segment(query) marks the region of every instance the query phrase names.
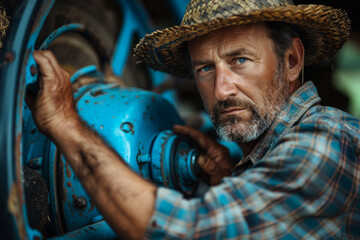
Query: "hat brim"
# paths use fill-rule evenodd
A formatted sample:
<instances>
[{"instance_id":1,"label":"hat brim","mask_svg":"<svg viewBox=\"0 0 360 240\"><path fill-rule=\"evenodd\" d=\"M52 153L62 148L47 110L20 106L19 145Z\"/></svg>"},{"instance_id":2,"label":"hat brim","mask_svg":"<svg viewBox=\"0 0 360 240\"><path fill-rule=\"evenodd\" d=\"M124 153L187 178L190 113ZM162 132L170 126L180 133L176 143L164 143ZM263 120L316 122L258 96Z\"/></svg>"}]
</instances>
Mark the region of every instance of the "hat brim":
<instances>
[{"instance_id":1,"label":"hat brim","mask_svg":"<svg viewBox=\"0 0 360 240\"><path fill-rule=\"evenodd\" d=\"M151 68L169 73L178 77L191 78L191 64L188 58L186 42L218 29L230 26L269 21L284 22L296 25L300 29L300 33L305 49L305 65L309 65L317 63L322 59L328 59L336 53L343 45L349 37L350 33L350 20L344 11L327 6L321 5L290 5L286 6L254 11L247 14L237 15L225 18L218 18L212 21L199 24L176 26L157 31L144 37L138 44L135 49L135 54L139 60L147 63Z\"/></svg>"}]
</instances>

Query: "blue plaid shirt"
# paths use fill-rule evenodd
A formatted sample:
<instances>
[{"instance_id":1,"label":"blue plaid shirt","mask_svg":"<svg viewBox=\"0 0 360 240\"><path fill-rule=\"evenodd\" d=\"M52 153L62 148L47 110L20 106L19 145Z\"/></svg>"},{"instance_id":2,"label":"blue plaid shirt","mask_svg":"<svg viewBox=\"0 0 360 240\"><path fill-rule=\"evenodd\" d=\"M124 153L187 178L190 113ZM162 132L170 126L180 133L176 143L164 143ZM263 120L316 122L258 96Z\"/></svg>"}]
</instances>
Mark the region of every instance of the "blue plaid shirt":
<instances>
[{"instance_id":1,"label":"blue plaid shirt","mask_svg":"<svg viewBox=\"0 0 360 240\"><path fill-rule=\"evenodd\" d=\"M224 178L221 184L210 188L202 198L186 199L178 192L163 188L158 189L154 214L151 218L145 236L150 239L344 239L360 239L360 142L359 119L339 110L319 105L320 99L312 82L308 82L293 94L270 128L249 156L241 161L234 170L233 176Z\"/></svg>"}]
</instances>

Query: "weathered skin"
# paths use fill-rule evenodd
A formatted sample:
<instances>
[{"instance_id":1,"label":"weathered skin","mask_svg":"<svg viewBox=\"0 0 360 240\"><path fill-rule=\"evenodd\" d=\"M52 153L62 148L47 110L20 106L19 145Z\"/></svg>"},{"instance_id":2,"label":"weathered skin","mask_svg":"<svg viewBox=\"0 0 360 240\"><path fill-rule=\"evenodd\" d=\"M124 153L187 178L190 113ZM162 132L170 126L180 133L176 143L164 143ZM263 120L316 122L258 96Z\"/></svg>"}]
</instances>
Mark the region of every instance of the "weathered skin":
<instances>
[{"instance_id":1,"label":"weathered skin","mask_svg":"<svg viewBox=\"0 0 360 240\"><path fill-rule=\"evenodd\" d=\"M236 107L221 110L220 118L224 119L232 115L235 115L241 118L241 122L235 128L245 131L246 127L249 123L252 113L247 106L253 106L258 110L261 117L272 112L279 103L278 97L281 93L282 89L273 84L272 80L278 65L278 60L273 50L273 44L263 23L245 25L230 27L218 30L192 41L188 43L193 69L193 74L199 91L205 106L209 113L212 114L217 104L230 98L238 100L240 104ZM290 96L300 85L298 78L301 70L304 51L303 45L299 39L294 39L294 44L285 57L283 76L279 76L288 84L287 95ZM257 143L257 140L249 143L240 144L245 156L248 155L253 146Z\"/></svg>"}]
</instances>

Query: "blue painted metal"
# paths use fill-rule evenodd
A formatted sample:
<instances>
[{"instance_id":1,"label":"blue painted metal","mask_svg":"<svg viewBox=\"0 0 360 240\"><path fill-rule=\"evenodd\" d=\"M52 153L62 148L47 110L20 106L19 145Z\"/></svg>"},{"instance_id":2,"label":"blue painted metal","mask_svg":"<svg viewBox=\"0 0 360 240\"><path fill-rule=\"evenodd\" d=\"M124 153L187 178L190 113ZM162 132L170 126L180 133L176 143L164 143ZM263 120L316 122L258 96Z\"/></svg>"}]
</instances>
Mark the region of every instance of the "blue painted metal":
<instances>
[{"instance_id":1,"label":"blue painted metal","mask_svg":"<svg viewBox=\"0 0 360 240\"><path fill-rule=\"evenodd\" d=\"M31 27L33 23L41 25L52 1L42 1L31 0L27 1L18 1L19 6L12 18L12 22L8 37L2 52L0 67L1 91L0 107L1 111L0 126L1 160L0 162L2 191L1 198L1 221L0 226L3 237L11 239L40 237L40 233L30 228L27 221L26 210L24 203L24 199L20 173L22 162L22 146L21 142L23 123L23 117L29 116L23 110L24 88L17 86L25 86L26 65L23 60L25 56L29 54L29 49L27 44L30 36L37 33L38 29Z\"/></svg>"},{"instance_id":2,"label":"blue painted metal","mask_svg":"<svg viewBox=\"0 0 360 240\"><path fill-rule=\"evenodd\" d=\"M91 66L87 66L78 70L72 75L70 80L71 80L72 83L76 80L83 76L97 74L98 70L96 65L89 65Z\"/></svg>"},{"instance_id":3,"label":"blue painted metal","mask_svg":"<svg viewBox=\"0 0 360 240\"><path fill-rule=\"evenodd\" d=\"M122 88L118 85L107 83L95 74L98 80L77 90L74 96L78 113L88 127L99 133L105 142L118 152L131 169L138 173L144 178L154 182L158 185L176 189L190 196L196 189L198 180L196 176L196 161L197 151L183 139L169 131L175 123L182 125L182 121L170 103L160 95L147 91L135 88ZM92 223L93 219L100 214L94 205L65 159L61 158L60 163L60 176L56 181L63 189L61 205L65 224L67 230L75 230ZM76 204L80 197L86 204L80 207ZM58 161L53 156L46 161Z\"/></svg>"},{"instance_id":4,"label":"blue painted metal","mask_svg":"<svg viewBox=\"0 0 360 240\"><path fill-rule=\"evenodd\" d=\"M49 188L49 195L50 207L53 214L50 217L57 234L62 234L68 231L64 227L63 220L61 216L61 201L62 193L57 190L62 182L59 178L59 172L60 172L59 168L61 167L60 162L61 160L60 155L57 150L56 146L49 141L46 141L46 146L44 152L44 176Z\"/></svg>"},{"instance_id":5,"label":"blue painted metal","mask_svg":"<svg viewBox=\"0 0 360 240\"><path fill-rule=\"evenodd\" d=\"M137 162L137 155L147 151L150 139L158 132L172 128L173 124L181 124L182 122L173 107L159 95L154 93L134 88L129 88L121 89L118 85L110 84L93 84L89 90L89 86L79 90L75 95L76 107L82 119L88 123L89 127L104 136L106 142L115 149L122 153L121 155L125 161L129 164ZM133 168L136 172L141 173L140 167Z\"/></svg>"},{"instance_id":6,"label":"blue painted metal","mask_svg":"<svg viewBox=\"0 0 360 240\"><path fill-rule=\"evenodd\" d=\"M61 35L67 32L70 32L81 31L85 30L85 26L83 24L73 23L71 24L67 24L63 26L60 27L50 34L44 41L40 47L39 50L44 50L48 48L48 47L53 41L54 40Z\"/></svg>"},{"instance_id":7,"label":"blue painted metal","mask_svg":"<svg viewBox=\"0 0 360 240\"><path fill-rule=\"evenodd\" d=\"M152 147L150 152L151 172L151 180L158 185L178 190L189 196L193 195L196 190L198 181L197 174L199 171L196 161L198 153L189 143L187 140L177 135L170 131L163 131L158 134L152 144Z\"/></svg>"},{"instance_id":8,"label":"blue painted metal","mask_svg":"<svg viewBox=\"0 0 360 240\"><path fill-rule=\"evenodd\" d=\"M56 237L48 239L51 240L69 240L67 239L76 240L95 240L99 239L104 240L110 240L119 239L116 235L105 221L101 221L99 222L85 226L81 228L67 233L63 235Z\"/></svg>"}]
</instances>

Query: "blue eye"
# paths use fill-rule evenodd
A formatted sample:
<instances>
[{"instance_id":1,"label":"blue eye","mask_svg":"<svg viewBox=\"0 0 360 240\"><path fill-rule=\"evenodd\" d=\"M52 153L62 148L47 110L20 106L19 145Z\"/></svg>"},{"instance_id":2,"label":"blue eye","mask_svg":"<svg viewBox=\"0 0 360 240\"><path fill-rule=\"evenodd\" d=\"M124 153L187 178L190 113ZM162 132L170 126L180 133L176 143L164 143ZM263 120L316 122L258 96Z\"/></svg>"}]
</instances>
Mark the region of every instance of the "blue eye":
<instances>
[{"instance_id":1,"label":"blue eye","mask_svg":"<svg viewBox=\"0 0 360 240\"><path fill-rule=\"evenodd\" d=\"M236 63L242 64L246 62L247 61L249 60L245 58L237 58L236 61Z\"/></svg>"},{"instance_id":2,"label":"blue eye","mask_svg":"<svg viewBox=\"0 0 360 240\"><path fill-rule=\"evenodd\" d=\"M201 68L200 71L204 72L208 72L208 71L212 70L212 67L210 66L205 66Z\"/></svg>"}]
</instances>

